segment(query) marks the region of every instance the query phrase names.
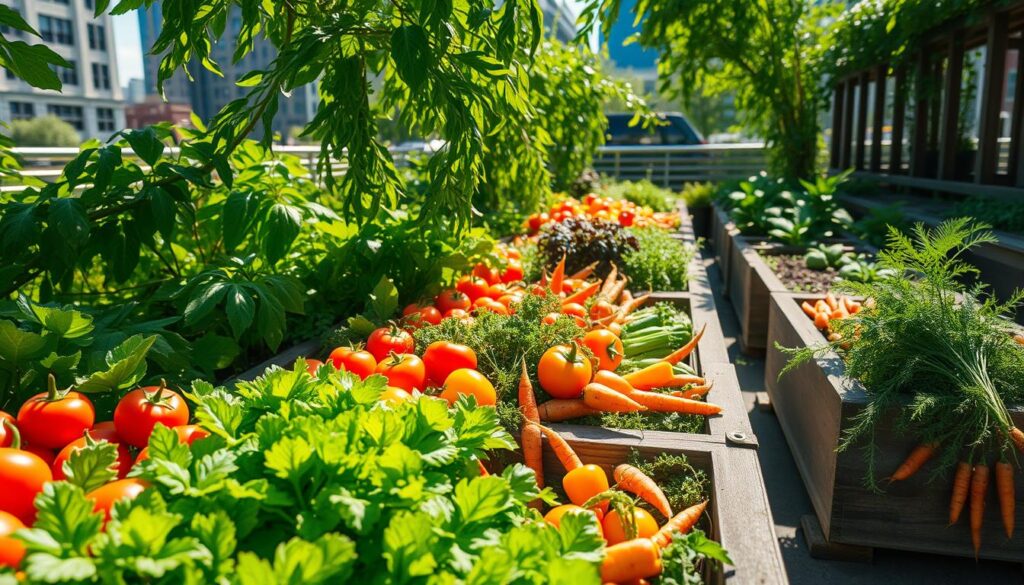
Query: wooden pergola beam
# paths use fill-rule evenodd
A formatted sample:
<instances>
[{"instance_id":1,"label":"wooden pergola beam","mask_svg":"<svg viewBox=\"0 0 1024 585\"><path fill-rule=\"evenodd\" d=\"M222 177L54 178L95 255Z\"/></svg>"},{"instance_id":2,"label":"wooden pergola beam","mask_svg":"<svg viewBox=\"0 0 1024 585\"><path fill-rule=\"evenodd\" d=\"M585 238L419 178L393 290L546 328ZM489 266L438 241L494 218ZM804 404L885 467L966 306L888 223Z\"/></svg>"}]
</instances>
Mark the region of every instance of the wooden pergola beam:
<instances>
[{"instance_id":1,"label":"wooden pergola beam","mask_svg":"<svg viewBox=\"0 0 1024 585\"><path fill-rule=\"evenodd\" d=\"M879 172L881 167L884 117L885 113L887 64L883 64L876 67L874 76L875 90L873 109L872 132L872 138L869 167L872 172Z\"/></svg>"},{"instance_id":2,"label":"wooden pergola beam","mask_svg":"<svg viewBox=\"0 0 1024 585\"><path fill-rule=\"evenodd\" d=\"M999 152L1000 114L1002 105L1008 34L1006 13L993 11L989 15L984 85L983 89L979 125L979 141L974 178L977 183L994 183L997 170Z\"/></svg>"}]
</instances>

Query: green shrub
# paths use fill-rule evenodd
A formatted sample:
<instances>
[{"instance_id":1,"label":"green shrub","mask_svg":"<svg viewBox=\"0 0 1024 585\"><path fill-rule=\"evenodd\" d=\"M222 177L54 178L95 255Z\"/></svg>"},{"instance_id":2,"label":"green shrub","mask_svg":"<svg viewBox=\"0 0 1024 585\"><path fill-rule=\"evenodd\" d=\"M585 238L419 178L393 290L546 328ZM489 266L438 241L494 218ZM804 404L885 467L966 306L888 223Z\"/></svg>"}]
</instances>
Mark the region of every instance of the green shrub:
<instances>
[{"instance_id":1,"label":"green shrub","mask_svg":"<svg viewBox=\"0 0 1024 585\"><path fill-rule=\"evenodd\" d=\"M659 187L646 179L638 181L618 181L607 184L604 189L604 195L617 199L624 199L638 205L648 207L656 211L667 212L675 209L675 200L677 196L672 191Z\"/></svg>"},{"instance_id":2,"label":"green shrub","mask_svg":"<svg viewBox=\"0 0 1024 585\"><path fill-rule=\"evenodd\" d=\"M694 255L693 249L682 241L674 238L667 231L657 228L636 228L630 230L636 239L639 248L623 253L623 270L629 276L631 287L635 290L651 290L655 291L678 290L686 290L688 281L688 267Z\"/></svg>"},{"instance_id":3,"label":"green shrub","mask_svg":"<svg viewBox=\"0 0 1024 585\"><path fill-rule=\"evenodd\" d=\"M716 191L716 187L713 183L707 182L702 183L687 183L679 195L690 209L697 209L711 206L712 198Z\"/></svg>"}]
</instances>

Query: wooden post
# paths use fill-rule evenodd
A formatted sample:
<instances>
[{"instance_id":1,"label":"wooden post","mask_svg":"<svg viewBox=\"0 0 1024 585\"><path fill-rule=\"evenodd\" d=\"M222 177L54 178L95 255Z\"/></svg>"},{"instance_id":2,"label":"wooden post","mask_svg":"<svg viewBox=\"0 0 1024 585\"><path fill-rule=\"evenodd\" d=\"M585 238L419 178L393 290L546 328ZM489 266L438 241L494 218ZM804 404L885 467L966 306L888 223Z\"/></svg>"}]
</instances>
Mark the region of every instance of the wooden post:
<instances>
[{"instance_id":1,"label":"wooden post","mask_svg":"<svg viewBox=\"0 0 1024 585\"><path fill-rule=\"evenodd\" d=\"M918 56L917 71L914 96L915 102L913 136L911 143L910 175L917 177L923 177L926 173L926 167L928 144L928 119L929 101L927 93L928 80L931 73L929 54L924 48Z\"/></svg>"},{"instance_id":2,"label":"wooden post","mask_svg":"<svg viewBox=\"0 0 1024 585\"><path fill-rule=\"evenodd\" d=\"M853 135L853 122L854 102L856 83L852 77L846 81L846 96L844 102L846 105L843 116L843 136L840 167L844 169L850 168L852 159L851 146L851 139Z\"/></svg>"},{"instance_id":3,"label":"wooden post","mask_svg":"<svg viewBox=\"0 0 1024 585\"><path fill-rule=\"evenodd\" d=\"M902 65L895 71L894 84L893 115L892 122L889 171L890 174L901 174L903 133L904 133L906 98L906 69Z\"/></svg>"},{"instance_id":4,"label":"wooden post","mask_svg":"<svg viewBox=\"0 0 1024 585\"><path fill-rule=\"evenodd\" d=\"M832 128L832 135L830 157L830 168L839 168L841 159L841 150L844 137L843 134L843 116L845 83L840 82L836 85L833 95Z\"/></svg>"},{"instance_id":5,"label":"wooden post","mask_svg":"<svg viewBox=\"0 0 1024 585\"><path fill-rule=\"evenodd\" d=\"M999 150L998 140L1000 125L999 115L1001 110L1008 32L1006 12L994 12L990 13L986 51L985 76L982 97L979 126L979 143L974 178L976 183L994 183L998 164Z\"/></svg>"},{"instance_id":6,"label":"wooden post","mask_svg":"<svg viewBox=\"0 0 1024 585\"><path fill-rule=\"evenodd\" d=\"M1008 165L1009 185L1024 186L1024 157L1020 157L1021 149L1021 141L1024 137L1024 75L1020 75L1024 70L1024 42L1014 39L1013 43L1018 52L1017 59L1017 70L1016 83L1014 89L1014 95L1013 110L1011 122L1011 145Z\"/></svg>"},{"instance_id":7,"label":"wooden post","mask_svg":"<svg viewBox=\"0 0 1024 585\"><path fill-rule=\"evenodd\" d=\"M949 40L948 55L944 84L942 114L940 121L939 144L939 158L938 179L943 180L953 180L955 176L956 157L958 146L958 124L962 74L964 59L964 41L963 30L953 34Z\"/></svg>"},{"instance_id":8,"label":"wooden post","mask_svg":"<svg viewBox=\"0 0 1024 585\"><path fill-rule=\"evenodd\" d=\"M875 80L875 94L872 127L872 141L870 153L870 170L875 173L881 172L881 160L885 106L887 65L883 64L876 67L874 76Z\"/></svg>"},{"instance_id":9,"label":"wooden post","mask_svg":"<svg viewBox=\"0 0 1024 585\"><path fill-rule=\"evenodd\" d=\"M868 71L863 71L860 76L860 93L858 97L858 108L855 133L856 146L855 161L855 166L857 170L863 170L865 165L865 149L867 118L868 92L870 77Z\"/></svg>"}]
</instances>

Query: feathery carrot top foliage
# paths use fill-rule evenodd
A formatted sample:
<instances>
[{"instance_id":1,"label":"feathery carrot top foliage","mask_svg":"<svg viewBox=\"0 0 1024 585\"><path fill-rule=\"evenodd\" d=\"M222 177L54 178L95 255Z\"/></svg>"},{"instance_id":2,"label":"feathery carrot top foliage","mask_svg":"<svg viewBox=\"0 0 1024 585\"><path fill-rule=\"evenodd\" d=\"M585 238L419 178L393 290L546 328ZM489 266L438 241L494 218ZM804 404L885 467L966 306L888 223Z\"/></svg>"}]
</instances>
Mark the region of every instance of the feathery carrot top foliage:
<instances>
[{"instance_id":1,"label":"feathery carrot top foliage","mask_svg":"<svg viewBox=\"0 0 1024 585\"><path fill-rule=\"evenodd\" d=\"M874 429L883 415L897 408L897 429L923 443L938 442L941 446L934 476L950 468L965 449L981 452L1011 451L1007 442L1012 422L1005 404L1024 401L1024 349L1013 341L1008 316L1024 296L1020 290L1003 304L986 295L983 284L968 286L961 283L978 272L961 258L964 252L974 246L995 241L985 227L963 218L948 221L931 230L919 224L908 235L892 230L888 248L879 255L881 265L894 270L897 276L869 283L842 281L837 287L844 293L874 299L874 306L831 324L842 338L823 346L786 350L792 357L781 375L801 363L833 349L844 357L847 375L864 383L869 402L844 435L840 449L848 449L863 440L870 471L865 483L876 490Z\"/></svg>"}]
</instances>

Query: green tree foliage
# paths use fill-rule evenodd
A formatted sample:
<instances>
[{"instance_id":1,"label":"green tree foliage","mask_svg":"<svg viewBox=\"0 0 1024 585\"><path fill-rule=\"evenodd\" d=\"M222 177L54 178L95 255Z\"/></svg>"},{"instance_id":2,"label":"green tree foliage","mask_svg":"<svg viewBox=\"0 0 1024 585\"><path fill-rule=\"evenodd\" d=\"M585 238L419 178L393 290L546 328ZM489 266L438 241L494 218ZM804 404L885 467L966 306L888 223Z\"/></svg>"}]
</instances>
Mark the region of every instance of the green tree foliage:
<instances>
[{"instance_id":1,"label":"green tree foliage","mask_svg":"<svg viewBox=\"0 0 1024 585\"><path fill-rule=\"evenodd\" d=\"M734 92L737 110L746 126L766 139L771 147L771 165L775 172L791 178L809 177L815 173L820 130L817 114L826 95L817 77L826 15L837 13L841 5L816 6L810 0L708 0L697 2L689 0L639 0L634 14L642 20L639 42L645 46L658 49L662 56L659 65L663 92L677 94L687 100L698 87L710 96ZM593 0L582 13L586 23L581 36L593 28L599 19L606 33L619 17L621 0Z\"/></svg>"},{"instance_id":2,"label":"green tree foliage","mask_svg":"<svg viewBox=\"0 0 1024 585\"><path fill-rule=\"evenodd\" d=\"M486 179L475 202L478 209L524 215L535 211L551 190L564 191L591 164L598 148L604 144L607 121L604 114L606 104L614 100L637 114L636 123L649 125L651 117L646 102L634 93L630 84L607 76L595 55L586 47L565 45L553 39L544 41L533 56L528 69L528 97L534 112L520 124L506 123L501 130L486 138L483 169Z\"/></svg>"},{"instance_id":3,"label":"green tree foliage","mask_svg":"<svg viewBox=\"0 0 1024 585\"><path fill-rule=\"evenodd\" d=\"M77 146L80 140L79 135L71 125L55 116L45 116L27 120L17 120L11 123L11 139L15 145L25 147L60 147Z\"/></svg>"}]
</instances>

